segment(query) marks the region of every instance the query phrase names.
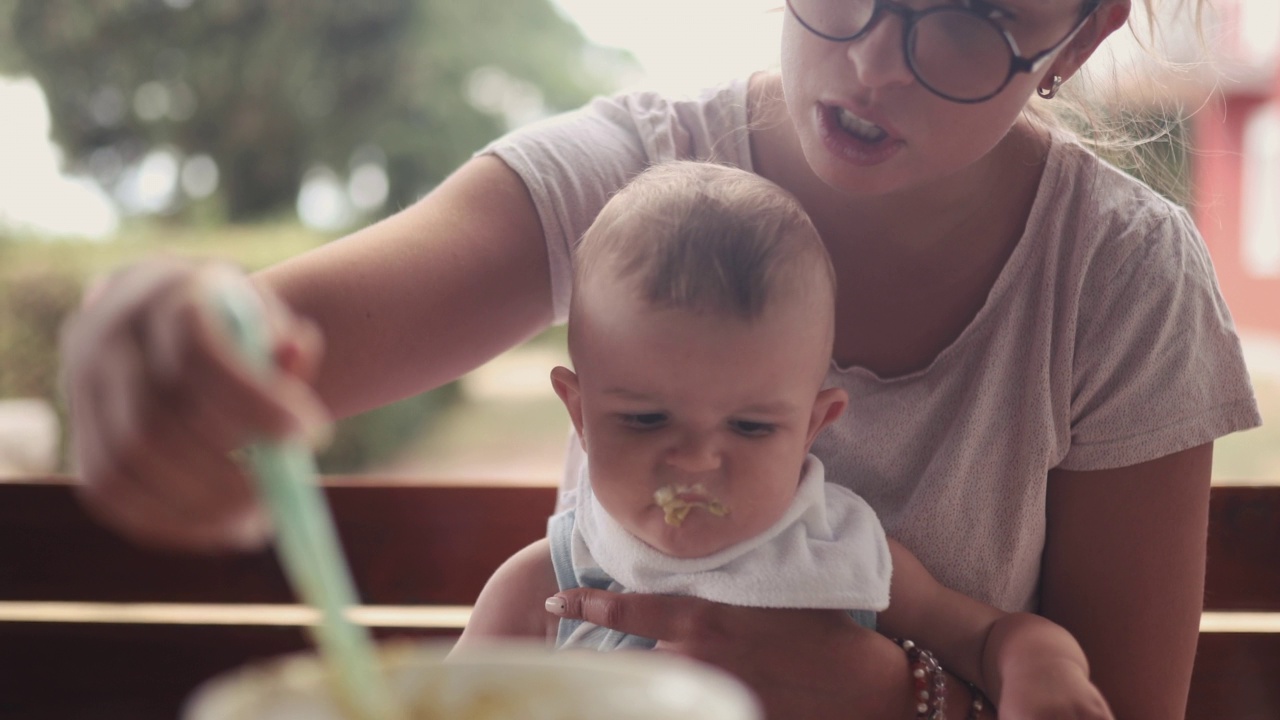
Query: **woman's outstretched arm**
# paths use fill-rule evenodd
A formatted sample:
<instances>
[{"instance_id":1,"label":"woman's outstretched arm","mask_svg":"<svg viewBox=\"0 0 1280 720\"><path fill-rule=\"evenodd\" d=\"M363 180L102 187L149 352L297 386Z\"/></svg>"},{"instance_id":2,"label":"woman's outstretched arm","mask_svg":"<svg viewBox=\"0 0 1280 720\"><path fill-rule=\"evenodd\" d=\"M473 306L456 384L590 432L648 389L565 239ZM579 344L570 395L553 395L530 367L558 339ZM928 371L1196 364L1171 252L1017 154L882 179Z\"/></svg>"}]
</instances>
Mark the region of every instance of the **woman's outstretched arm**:
<instances>
[{"instance_id":1,"label":"woman's outstretched arm","mask_svg":"<svg viewBox=\"0 0 1280 720\"><path fill-rule=\"evenodd\" d=\"M248 281L226 265L160 258L120 271L94 294L63 332L62 357L81 492L90 511L118 531L142 543L204 551L264 542L265 526L250 483L227 454L255 437L289 435L324 422L325 415L346 416L445 383L549 325L552 313L548 260L539 218L522 180L500 160L487 156L470 161L424 199L387 220L266 271L254 279L271 324L279 373L265 382L242 364L204 308L211 283Z\"/></svg>"},{"instance_id":2,"label":"woman's outstretched arm","mask_svg":"<svg viewBox=\"0 0 1280 720\"><path fill-rule=\"evenodd\" d=\"M537 212L522 179L496 156L483 156L469 161L419 203L354 234L263 271L255 280L280 296L295 312L316 322L325 338L325 359L314 386L336 416L347 416L449 382L547 327L552 321L551 286L546 244Z\"/></svg>"}]
</instances>

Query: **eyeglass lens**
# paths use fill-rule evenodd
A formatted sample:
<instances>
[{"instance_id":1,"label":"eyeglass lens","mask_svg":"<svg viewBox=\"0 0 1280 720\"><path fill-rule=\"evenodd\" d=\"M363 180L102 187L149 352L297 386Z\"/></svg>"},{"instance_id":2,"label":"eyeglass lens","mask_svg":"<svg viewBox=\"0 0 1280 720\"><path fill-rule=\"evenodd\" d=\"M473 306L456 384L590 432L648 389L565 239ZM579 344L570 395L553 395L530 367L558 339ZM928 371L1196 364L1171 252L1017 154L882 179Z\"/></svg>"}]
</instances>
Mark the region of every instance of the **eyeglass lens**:
<instances>
[{"instance_id":1,"label":"eyeglass lens","mask_svg":"<svg viewBox=\"0 0 1280 720\"><path fill-rule=\"evenodd\" d=\"M937 93L956 99L976 99L990 96L1000 89L1009 75L1013 53L1000 29L987 19L960 7L938 6L918 14L906 40L906 53L909 63L920 82ZM859 35L873 19L877 3L873 0L789 0L793 13L813 30L835 39L848 39Z\"/></svg>"}]
</instances>

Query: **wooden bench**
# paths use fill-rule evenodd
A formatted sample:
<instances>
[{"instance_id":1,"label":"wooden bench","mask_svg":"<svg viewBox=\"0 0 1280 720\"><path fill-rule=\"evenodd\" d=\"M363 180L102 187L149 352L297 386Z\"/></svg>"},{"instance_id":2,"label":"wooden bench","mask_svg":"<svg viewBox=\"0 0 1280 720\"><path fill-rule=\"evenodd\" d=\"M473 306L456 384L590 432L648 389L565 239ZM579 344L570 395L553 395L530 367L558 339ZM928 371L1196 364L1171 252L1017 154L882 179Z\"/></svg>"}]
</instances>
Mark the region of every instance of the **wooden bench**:
<instances>
[{"instance_id":1,"label":"wooden bench","mask_svg":"<svg viewBox=\"0 0 1280 720\"><path fill-rule=\"evenodd\" d=\"M136 549L87 518L65 477L33 480L0 481L0 719L172 720L186 695L203 679L250 660L306 648L305 611L296 604L271 553L206 558ZM468 608L493 569L513 552L541 535L556 498L554 488L513 486L442 486L367 478L327 478L324 485L366 608L361 618L380 636L457 636ZM1280 717L1280 617L1280 587L1280 488L1215 487L1212 498L1206 609L1188 714L1194 720L1274 720Z\"/></svg>"}]
</instances>

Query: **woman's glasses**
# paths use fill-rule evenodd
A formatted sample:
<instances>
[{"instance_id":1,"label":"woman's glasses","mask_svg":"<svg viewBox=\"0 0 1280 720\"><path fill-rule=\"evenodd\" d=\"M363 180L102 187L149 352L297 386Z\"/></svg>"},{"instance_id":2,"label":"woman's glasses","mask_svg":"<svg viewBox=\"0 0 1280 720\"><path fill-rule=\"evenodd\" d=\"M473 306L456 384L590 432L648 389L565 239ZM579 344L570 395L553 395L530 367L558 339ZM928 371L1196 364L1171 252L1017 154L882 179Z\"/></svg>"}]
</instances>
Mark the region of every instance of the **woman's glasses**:
<instances>
[{"instance_id":1,"label":"woman's glasses","mask_svg":"<svg viewBox=\"0 0 1280 720\"><path fill-rule=\"evenodd\" d=\"M789 10L799 23L813 34L833 42L850 42L867 35L885 11L899 15L903 22L903 52L908 67L922 86L945 99L961 103L979 103L996 96L1018 73L1033 73L1076 34L1100 4L1100 0L1086 0L1079 19L1071 31L1054 45L1030 57L1023 57L1013 36L996 21L1010 17L1006 12L977 0L960 5L945 4L915 11L891 0L786 0Z\"/></svg>"}]
</instances>

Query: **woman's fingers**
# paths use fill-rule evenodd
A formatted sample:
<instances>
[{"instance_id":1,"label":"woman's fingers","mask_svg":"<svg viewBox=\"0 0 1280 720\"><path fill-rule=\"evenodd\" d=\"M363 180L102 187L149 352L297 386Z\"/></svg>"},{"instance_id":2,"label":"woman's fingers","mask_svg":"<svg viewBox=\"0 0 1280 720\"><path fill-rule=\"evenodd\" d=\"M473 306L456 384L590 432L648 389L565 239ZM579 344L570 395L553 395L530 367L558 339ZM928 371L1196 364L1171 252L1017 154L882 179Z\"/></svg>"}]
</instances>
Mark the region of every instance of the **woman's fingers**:
<instances>
[{"instance_id":1,"label":"woman's fingers","mask_svg":"<svg viewBox=\"0 0 1280 720\"><path fill-rule=\"evenodd\" d=\"M769 718L909 717L912 694L906 658L896 644L857 624L842 610L797 610L736 607L688 597L612 593L593 589L562 590L547 601L548 610L563 617L573 618L660 641L657 647L718 666L739 678L757 693Z\"/></svg>"},{"instance_id":2,"label":"woman's fingers","mask_svg":"<svg viewBox=\"0 0 1280 720\"><path fill-rule=\"evenodd\" d=\"M278 301L264 301L275 345L289 347L287 366L265 378L242 359L208 306L218 283L240 283L247 292L256 292L242 274L226 266L202 266L186 261L166 259L127 269L109 278L66 328L63 337L64 382L71 409L73 443L85 503L97 517L133 539L150 544L192 549L257 546L266 539L266 523L251 482L227 454L257 438L314 435L329 422L328 412L301 373L315 374L321 346L316 328L294 316Z\"/></svg>"},{"instance_id":3,"label":"woman's fingers","mask_svg":"<svg viewBox=\"0 0 1280 720\"><path fill-rule=\"evenodd\" d=\"M620 594L602 590L579 588L558 593L555 597L564 600L564 609L561 616L668 643L678 643L714 632L718 626L717 619L710 611L712 604L699 598L643 594ZM725 610L733 610L727 606L718 606Z\"/></svg>"},{"instance_id":4,"label":"woman's fingers","mask_svg":"<svg viewBox=\"0 0 1280 720\"><path fill-rule=\"evenodd\" d=\"M113 527L140 541L196 549L244 545L244 519L254 514L255 496L246 478L226 454L204 443L161 403L150 402L142 385L142 371L133 348L125 347L106 352L98 368L100 382L91 403L86 401L82 426L88 429L77 444L88 455L86 473L96 481L82 484L82 494L97 511L97 515Z\"/></svg>"},{"instance_id":5,"label":"woman's fingers","mask_svg":"<svg viewBox=\"0 0 1280 720\"><path fill-rule=\"evenodd\" d=\"M318 375L324 349L323 335L315 323L294 313L275 294L263 294L263 299L268 321L275 344L272 350L276 367L285 374L296 377L308 383L313 382Z\"/></svg>"},{"instance_id":6,"label":"woman's fingers","mask_svg":"<svg viewBox=\"0 0 1280 720\"><path fill-rule=\"evenodd\" d=\"M147 319L148 327L144 336L148 366L156 381L178 401L189 403L192 411L230 451L257 437L307 436L331 422L326 408L304 380L279 367L266 377L246 362L209 305L218 284L241 286L239 290L257 294L249 282L221 267L206 269L173 296L165 299ZM316 340L288 338L273 332L272 340L310 348L300 353L318 353ZM264 319L270 328L292 328L302 322ZM296 365L318 364L318 357L294 360ZM276 315L288 312L277 303ZM303 335L305 331L292 330L294 335Z\"/></svg>"}]
</instances>

